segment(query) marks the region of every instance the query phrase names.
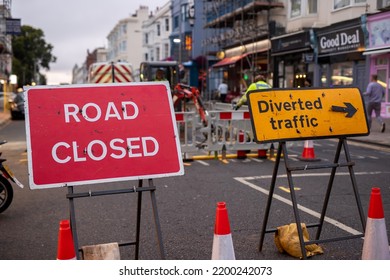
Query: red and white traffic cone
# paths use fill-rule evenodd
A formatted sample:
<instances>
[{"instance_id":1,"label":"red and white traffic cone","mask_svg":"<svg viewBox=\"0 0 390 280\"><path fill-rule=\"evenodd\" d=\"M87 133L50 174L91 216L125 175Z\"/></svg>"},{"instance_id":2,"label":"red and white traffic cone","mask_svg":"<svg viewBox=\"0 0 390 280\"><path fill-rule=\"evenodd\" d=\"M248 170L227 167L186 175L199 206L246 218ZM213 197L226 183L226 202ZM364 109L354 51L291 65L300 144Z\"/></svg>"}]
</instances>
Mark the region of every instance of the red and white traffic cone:
<instances>
[{"instance_id":1,"label":"red and white traffic cone","mask_svg":"<svg viewBox=\"0 0 390 280\"><path fill-rule=\"evenodd\" d=\"M363 248L362 257L363 260L389 260L390 258L389 246L383 208L382 203L380 188L375 187L372 188L368 212L368 217L365 232Z\"/></svg>"},{"instance_id":2,"label":"red and white traffic cone","mask_svg":"<svg viewBox=\"0 0 390 280\"><path fill-rule=\"evenodd\" d=\"M235 260L235 255L234 251L233 244L227 210L225 202L218 202L217 204L215 225L212 252L212 260Z\"/></svg>"},{"instance_id":3,"label":"red and white traffic cone","mask_svg":"<svg viewBox=\"0 0 390 280\"><path fill-rule=\"evenodd\" d=\"M70 224L69 220L61 220L59 229L58 238L57 259L58 260L74 260L78 259L76 257L74 245L72 233L70 228Z\"/></svg>"},{"instance_id":4,"label":"red and white traffic cone","mask_svg":"<svg viewBox=\"0 0 390 280\"><path fill-rule=\"evenodd\" d=\"M317 161L321 160L315 157L315 156L313 140L306 140L304 144L304 149L302 153L301 157L298 158L302 161Z\"/></svg>"}]
</instances>

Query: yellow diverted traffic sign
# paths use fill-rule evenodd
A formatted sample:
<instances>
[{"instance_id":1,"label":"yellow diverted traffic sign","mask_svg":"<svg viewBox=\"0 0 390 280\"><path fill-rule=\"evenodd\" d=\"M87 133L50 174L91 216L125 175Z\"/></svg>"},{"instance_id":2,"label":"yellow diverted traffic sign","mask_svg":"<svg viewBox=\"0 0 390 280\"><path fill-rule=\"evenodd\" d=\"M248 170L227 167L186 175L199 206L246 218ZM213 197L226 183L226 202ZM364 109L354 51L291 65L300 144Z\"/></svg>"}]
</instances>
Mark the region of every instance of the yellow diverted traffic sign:
<instances>
[{"instance_id":1,"label":"yellow diverted traffic sign","mask_svg":"<svg viewBox=\"0 0 390 280\"><path fill-rule=\"evenodd\" d=\"M319 138L329 138L347 136L363 136L369 134L368 124L362 95L358 88L316 88L294 89L255 90L248 93L248 102L254 134L256 142L267 142Z\"/></svg>"}]
</instances>

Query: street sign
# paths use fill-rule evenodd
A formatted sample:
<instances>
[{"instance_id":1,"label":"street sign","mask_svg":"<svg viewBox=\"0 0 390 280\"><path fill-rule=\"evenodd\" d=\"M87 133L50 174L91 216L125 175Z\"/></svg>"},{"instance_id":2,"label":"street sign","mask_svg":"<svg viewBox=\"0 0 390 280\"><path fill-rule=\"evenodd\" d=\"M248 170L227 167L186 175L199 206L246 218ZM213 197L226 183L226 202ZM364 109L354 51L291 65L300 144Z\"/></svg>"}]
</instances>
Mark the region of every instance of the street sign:
<instances>
[{"instance_id":1,"label":"street sign","mask_svg":"<svg viewBox=\"0 0 390 280\"><path fill-rule=\"evenodd\" d=\"M304 89L281 89L254 91L248 92L248 101L253 129L256 142L265 142L282 141L302 139L329 138L345 136L361 136L368 135L369 133L363 98L358 88L306 88Z\"/></svg>"},{"instance_id":2,"label":"street sign","mask_svg":"<svg viewBox=\"0 0 390 280\"><path fill-rule=\"evenodd\" d=\"M5 19L6 23L6 34L9 35L20 35L21 33L21 19L9 18L7 18Z\"/></svg>"},{"instance_id":3,"label":"street sign","mask_svg":"<svg viewBox=\"0 0 390 280\"><path fill-rule=\"evenodd\" d=\"M29 177L31 189L69 186L117 181L146 179L179 175L184 174L179 141L169 84L165 82L141 83L96 84L65 86L44 86L28 87L26 91L26 125Z\"/></svg>"}]
</instances>

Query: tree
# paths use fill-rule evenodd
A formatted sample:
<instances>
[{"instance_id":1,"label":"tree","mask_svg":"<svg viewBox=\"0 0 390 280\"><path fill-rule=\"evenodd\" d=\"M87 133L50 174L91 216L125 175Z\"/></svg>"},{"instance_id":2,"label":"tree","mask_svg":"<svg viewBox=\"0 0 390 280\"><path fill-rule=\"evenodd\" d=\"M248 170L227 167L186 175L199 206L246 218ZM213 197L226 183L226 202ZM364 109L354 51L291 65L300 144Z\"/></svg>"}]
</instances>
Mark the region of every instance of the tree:
<instances>
[{"instance_id":1,"label":"tree","mask_svg":"<svg viewBox=\"0 0 390 280\"><path fill-rule=\"evenodd\" d=\"M41 29L37 29L27 25L23 25L21 28L21 35L13 37L12 41L13 55L12 68L14 74L18 76L18 82L19 86L30 85L34 82L37 84L46 84L46 79L45 75L41 74L39 70L43 69L50 70L50 63L55 63L57 58L52 55L53 46L45 41L44 37L44 33Z\"/></svg>"}]
</instances>

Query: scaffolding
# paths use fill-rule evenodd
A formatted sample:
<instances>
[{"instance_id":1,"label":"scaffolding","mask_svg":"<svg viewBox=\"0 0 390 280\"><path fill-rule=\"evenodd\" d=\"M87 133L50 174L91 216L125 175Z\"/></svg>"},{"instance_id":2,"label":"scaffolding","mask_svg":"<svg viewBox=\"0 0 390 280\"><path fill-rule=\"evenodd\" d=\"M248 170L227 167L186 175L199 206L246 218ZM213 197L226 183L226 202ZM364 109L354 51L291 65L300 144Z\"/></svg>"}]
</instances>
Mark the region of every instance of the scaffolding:
<instances>
[{"instance_id":1,"label":"scaffolding","mask_svg":"<svg viewBox=\"0 0 390 280\"><path fill-rule=\"evenodd\" d=\"M8 35L6 29L7 19L11 17L11 0L3 0L0 6L0 80L8 80L9 76L11 72L12 64L12 39L11 35Z\"/></svg>"},{"instance_id":2,"label":"scaffolding","mask_svg":"<svg viewBox=\"0 0 390 280\"><path fill-rule=\"evenodd\" d=\"M220 80L228 76L230 90L238 93L251 83L257 74L263 74L270 77L272 67L272 63L270 55L270 37L275 34L276 28L276 22L272 18L272 11L277 8L284 8L284 2L271 0L265 1L243 0L236 1L228 0L211 1L204 0L205 29L214 30L213 36L208 35L205 41L204 46L209 49L218 49L214 52L215 60L227 57L234 57L238 59L230 61L225 65L222 62L222 67L216 70L221 74L214 75ZM269 42L266 48L263 47L266 42Z\"/></svg>"}]
</instances>

